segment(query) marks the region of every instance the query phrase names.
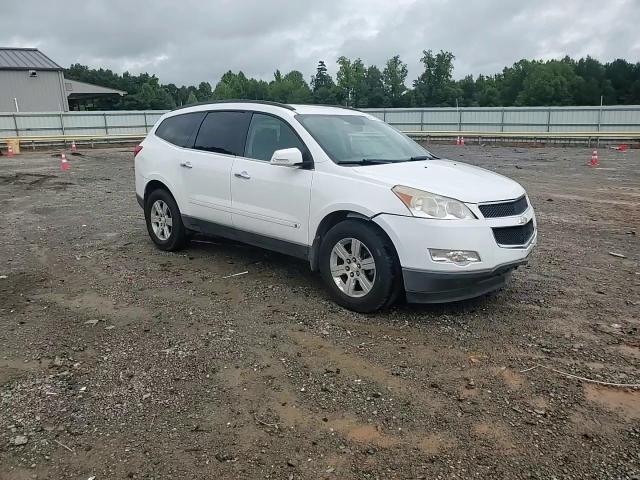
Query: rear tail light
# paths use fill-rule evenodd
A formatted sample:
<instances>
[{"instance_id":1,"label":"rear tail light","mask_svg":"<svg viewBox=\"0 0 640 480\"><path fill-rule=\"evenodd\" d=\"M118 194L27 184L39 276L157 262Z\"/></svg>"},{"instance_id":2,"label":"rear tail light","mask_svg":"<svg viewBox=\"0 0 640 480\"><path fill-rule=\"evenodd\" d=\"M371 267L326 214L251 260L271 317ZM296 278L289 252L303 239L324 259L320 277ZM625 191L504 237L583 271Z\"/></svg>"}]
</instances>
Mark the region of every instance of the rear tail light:
<instances>
[{"instance_id":1,"label":"rear tail light","mask_svg":"<svg viewBox=\"0 0 640 480\"><path fill-rule=\"evenodd\" d=\"M143 147L142 145L138 145L133 148L134 159L141 150L142 152Z\"/></svg>"}]
</instances>

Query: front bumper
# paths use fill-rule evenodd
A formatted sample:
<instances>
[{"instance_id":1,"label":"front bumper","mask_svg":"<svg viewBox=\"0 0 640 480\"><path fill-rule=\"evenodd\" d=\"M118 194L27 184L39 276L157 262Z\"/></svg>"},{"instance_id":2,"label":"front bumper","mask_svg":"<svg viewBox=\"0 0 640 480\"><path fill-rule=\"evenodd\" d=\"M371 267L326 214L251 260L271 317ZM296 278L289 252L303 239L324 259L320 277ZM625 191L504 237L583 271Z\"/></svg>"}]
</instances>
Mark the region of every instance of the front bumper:
<instances>
[{"instance_id":1,"label":"front bumper","mask_svg":"<svg viewBox=\"0 0 640 480\"><path fill-rule=\"evenodd\" d=\"M402 267L414 270L422 270L446 273L457 273L491 271L502 265L515 263L528 257L537 242L537 236L535 216L531 208L519 217L509 217L490 219L464 220L446 221L387 214L376 215L372 220L380 226L389 236L395 247ZM524 222L534 221L534 233L526 246L504 247L497 244L492 228L515 226L521 216ZM434 262L430 256L428 248L437 249L449 249L474 251L479 253L481 261L462 266L451 263Z\"/></svg>"},{"instance_id":2,"label":"front bumper","mask_svg":"<svg viewBox=\"0 0 640 480\"><path fill-rule=\"evenodd\" d=\"M477 271L461 273L449 273L415 270L403 268L403 277L407 301L411 303L441 303L458 301L477 297L502 288L506 283L512 271L519 266L527 263L527 258L520 261L500 266L493 270L485 271Z\"/></svg>"},{"instance_id":3,"label":"front bumper","mask_svg":"<svg viewBox=\"0 0 640 480\"><path fill-rule=\"evenodd\" d=\"M395 246L402 268L405 290L409 302L432 303L455 301L476 297L503 287L514 269L526 262L537 241L536 219L532 207L518 217L508 217L453 221L436 220L397 215L383 214L377 215L373 219L388 235ZM511 247L498 245L493 229L525 224L533 221L534 230L527 244ZM475 251L479 254L481 261L462 265L434 261L429 254L429 248Z\"/></svg>"}]
</instances>

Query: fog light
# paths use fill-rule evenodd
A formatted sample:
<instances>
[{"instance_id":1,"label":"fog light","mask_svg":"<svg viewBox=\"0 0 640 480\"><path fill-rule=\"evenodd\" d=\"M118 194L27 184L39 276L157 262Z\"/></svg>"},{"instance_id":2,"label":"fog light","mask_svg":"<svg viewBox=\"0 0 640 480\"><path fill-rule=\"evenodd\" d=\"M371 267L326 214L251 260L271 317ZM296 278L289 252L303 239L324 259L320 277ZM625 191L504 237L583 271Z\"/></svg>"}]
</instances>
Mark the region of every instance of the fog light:
<instances>
[{"instance_id":1,"label":"fog light","mask_svg":"<svg viewBox=\"0 0 640 480\"><path fill-rule=\"evenodd\" d=\"M431 258L434 262L447 263L453 263L457 265L464 266L472 263L481 261L479 254L474 251L457 250L435 249L429 249Z\"/></svg>"}]
</instances>

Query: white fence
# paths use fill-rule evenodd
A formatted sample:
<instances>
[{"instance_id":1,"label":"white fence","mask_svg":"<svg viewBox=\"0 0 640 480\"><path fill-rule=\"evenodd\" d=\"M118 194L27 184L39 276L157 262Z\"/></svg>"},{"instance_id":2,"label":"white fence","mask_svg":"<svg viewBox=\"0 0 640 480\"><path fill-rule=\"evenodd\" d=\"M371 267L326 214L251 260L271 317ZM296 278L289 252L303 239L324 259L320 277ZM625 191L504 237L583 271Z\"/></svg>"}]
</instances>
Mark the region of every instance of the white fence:
<instances>
[{"instance_id":1,"label":"white fence","mask_svg":"<svg viewBox=\"0 0 640 480\"><path fill-rule=\"evenodd\" d=\"M597 133L640 133L640 106L589 106L587 107L532 107L438 108L376 109L364 109L369 113L374 115L403 131L414 132L472 132L476 134L483 133L567 133L594 133L593 138L598 137Z\"/></svg>"},{"instance_id":2,"label":"white fence","mask_svg":"<svg viewBox=\"0 0 640 480\"><path fill-rule=\"evenodd\" d=\"M165 111L109 111L99 112L61 112L25 113L0 113L0 139L19 137L57 137L64 136L70 138L74 136L92 136L145 135Z\"/></svg>"},{"instance_id":3,"label":"white fence","mask_svg":"<svg viewBox=\"0 0 640 480\"><path fill-rule=\"evenodd\" d=\"M444 136L462 132L469 136L522 137L544 137L561 136L567 138L603 137L630 138L640 138L640 106L607 106L603 107L528 107L444 108L372 109L364 109L403 131L417 135ZM47 137L56 137L65 139L97 137L144 136L165 111L103 111L90 112L0 113L0 141L17 137L31 137L24 140L44 141Z\"/></svg>"}]
</instances>

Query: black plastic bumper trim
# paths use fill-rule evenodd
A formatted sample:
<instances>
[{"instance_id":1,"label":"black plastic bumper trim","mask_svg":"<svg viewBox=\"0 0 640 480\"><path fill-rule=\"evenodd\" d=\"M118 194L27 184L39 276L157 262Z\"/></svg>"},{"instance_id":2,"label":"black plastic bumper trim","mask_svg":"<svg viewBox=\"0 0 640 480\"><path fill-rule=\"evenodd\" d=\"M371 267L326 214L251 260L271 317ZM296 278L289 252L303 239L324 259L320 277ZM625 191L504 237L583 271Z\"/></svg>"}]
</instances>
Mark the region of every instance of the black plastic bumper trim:
<instances>
[{"instance_id":1,"label":"black plastic bumper trim","mask_svg":"<svg viewBox=\"0 0 640 480\"><path fill-rule=\"evenodd\" d=\"M474 272L456 272L448 273L406 269L402 269L407 301L411 303L443 303L464 300L480 296L502 288L506 283L512 271L520 265L528 263L526 258L520 261L502 265L493 270Z\"/></svg>"},{"instance_id":2,"label":"black plastic bumper trim","mask_svg":"<svg viewBox=\"0 0 640 480\"><path fill-rule=\"evenodd\" d=\"M182 215L182 219L185 226L190 231L207 235L218 236L237 241L258 247L303 259L308 261L310 248L308 246L282 240L258 234L237 229L230 226L222 225L193 217Z\"/></svg>"}]
</instances>

